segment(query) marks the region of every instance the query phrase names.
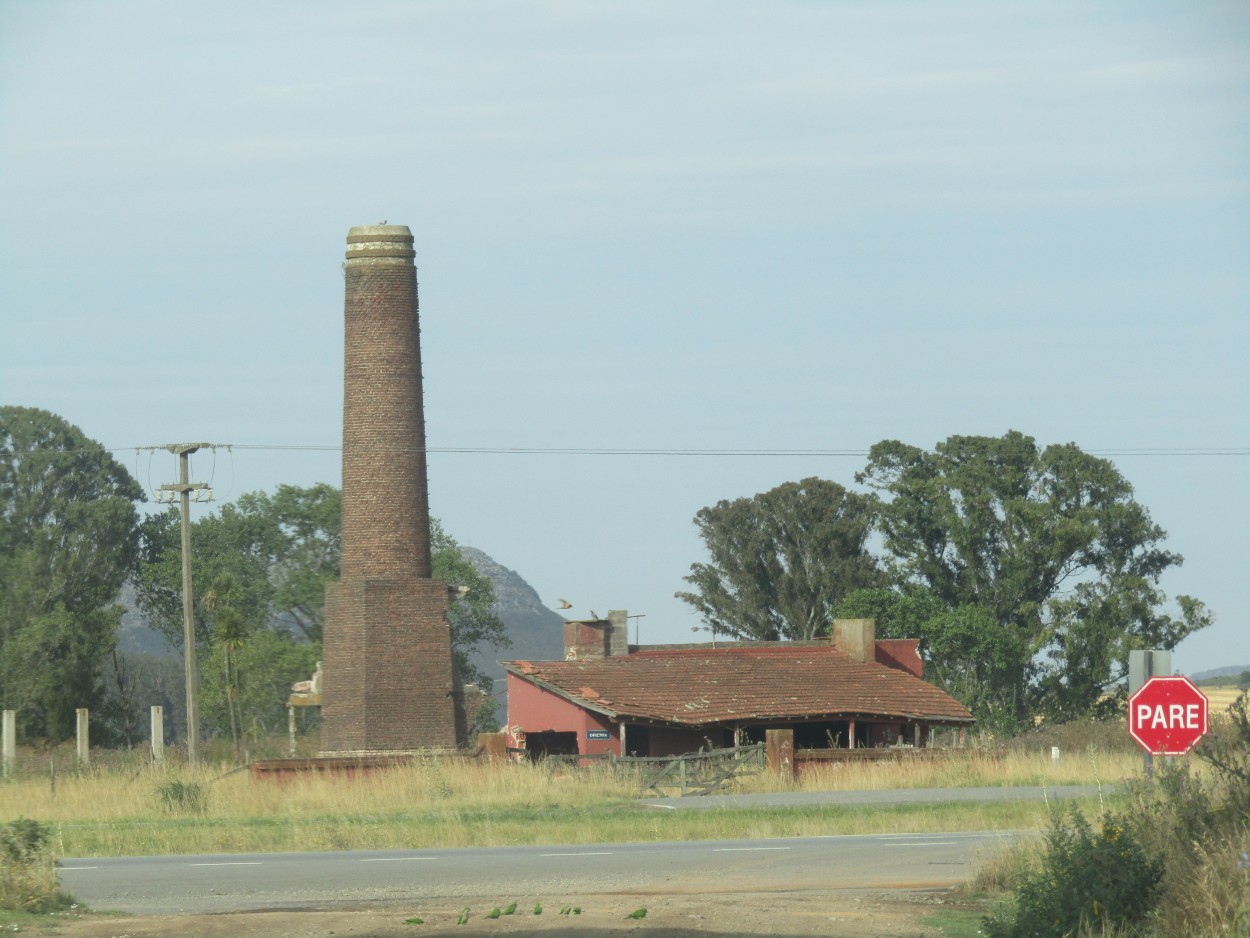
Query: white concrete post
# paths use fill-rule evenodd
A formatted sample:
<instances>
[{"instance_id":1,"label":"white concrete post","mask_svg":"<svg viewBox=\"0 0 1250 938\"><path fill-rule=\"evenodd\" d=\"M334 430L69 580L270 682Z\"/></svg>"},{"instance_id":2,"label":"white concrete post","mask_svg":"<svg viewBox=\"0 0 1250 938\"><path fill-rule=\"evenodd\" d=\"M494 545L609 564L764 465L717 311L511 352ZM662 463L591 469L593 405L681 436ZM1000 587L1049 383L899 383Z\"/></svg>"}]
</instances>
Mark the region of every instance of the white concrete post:
<instances>
[{"instance_id":1,"label":"white concrete post","mask_svg":"<svg viewBox=\"0 0 1250 938\"><path fill-rule=\"evenodd\" d=\"M1053 765L1058 765L1060 761L1060 747L1056 746L1051 746L1051 760Z\"/></svg>"},{"instance_id":2,"label":"white concrete post","mask_svg":"<svg viewBox=\"0 0 1250 938\"><path fill-rule=\"evenodd\" d=\"M295 707L292 705L288 705L288 714L289 756L294 758L296 754L296 728Z\"/></svg>"},{"instance_id":3,"label":"white concrete post","mask_svg":"<svg viewBox=\"0 0 1250 938\"><path fill-rule=\"evenodd\" d=\"M85 765L89 763L89 709L79 707L76 711L77 721L77 755L79 762Z\"/></svg>"},{"instance_id":4,"label":"white concrete post","mask_svg":"<svg viewBox=\"0 0 1250 938\"><path fill-rule=\"evenodd\" d=\"M3 777L9 777L13 774L15 762L16 718L16 710L7 709L2 712L2 741L3 763Z\"/></svg>"},{"instance_id":5,"label":"white concrete post","mask_svg":"<svg viewBox=\"0 0 1250 938\"><path fill-rule=\"evenodd\" d=\"M163 763L164 747L163 707L159 705L153 705L150 709L150 725L151 749L153 761L158 764Z\"/></svg>"}]
</instances>

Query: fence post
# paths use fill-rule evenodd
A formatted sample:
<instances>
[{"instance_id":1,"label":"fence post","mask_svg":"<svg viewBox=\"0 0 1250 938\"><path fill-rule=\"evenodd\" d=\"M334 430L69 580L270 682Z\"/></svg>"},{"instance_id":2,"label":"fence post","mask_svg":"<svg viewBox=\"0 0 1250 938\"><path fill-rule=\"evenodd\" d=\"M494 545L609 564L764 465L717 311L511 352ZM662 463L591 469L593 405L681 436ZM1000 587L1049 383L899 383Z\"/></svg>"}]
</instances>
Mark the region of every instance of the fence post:
<instances>
[{"instance_id":1,"label":"fence post","mask_svg":"<svg viewBox=\"0 0 1250 938\"><path fill-rule=\"evenodd\" d=\"M84 765L88 764L90 759L89 752L89 709L79 707L76 711L76 724L77 756L80 763Z\"/></svg>"},{"instance_id":2,"label":"fence post","mask_svg":"<svg viewBox=\"0 0 1250 938\"><path fill-rule=\"evenodd\" d=\"M13 774L15 762L16 710L7 709L3 711L2 722L2 740L3 762L3 776L7 778Z\"/></svg>"},{"instance_id":3,"label":"fence post","mask_svg":"<svg viewBox=\"0 0 1250 938\"><path fill-rule=\"evenodd\" d=\"M797 774L794 759L794 733L792 729L769 729L765 731L767 768L771 771L792 778Z\"/></svg>"},{"instance_id":4,"label":"fence post","mask_svg":"<svg viewBox=\"0 0 1250 938\"><path fill-rule=\"evenodd\" d=\"M163 706L153 705L150 709L150 742L153 761L158 764L163 763L164 747Z\"/></svg>"}]
</instances>

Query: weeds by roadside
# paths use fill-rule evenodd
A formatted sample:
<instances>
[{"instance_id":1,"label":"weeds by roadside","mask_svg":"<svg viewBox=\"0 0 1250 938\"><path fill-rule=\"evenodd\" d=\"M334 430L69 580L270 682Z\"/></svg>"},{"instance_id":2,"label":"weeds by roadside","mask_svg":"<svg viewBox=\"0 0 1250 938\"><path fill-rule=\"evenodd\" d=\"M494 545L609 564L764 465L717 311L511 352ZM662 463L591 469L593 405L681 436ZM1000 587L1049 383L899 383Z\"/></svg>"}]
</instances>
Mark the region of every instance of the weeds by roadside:
<instances>
[{"instance_id":1,"label":"weeds by roadside","mask_svg":"<svg viewBox=\"0 0 1250 938\"><path fill-rule=\"evenodd\" d=\"M46 825L32 819L18 819L0 826L0 909L31 913L43 913L68 908L73 900L61 891L57 869L58 864L51 848L51 829Z\"/></svg>"},{"instance_id":2,"label":"weeds by roadside","mask_svg":"<svg viewBox=\"0 0 1250 938\"><path fill-rule=\"evenodd\" d=\"M984 864L973 885L988 889L1005 886L1015 893L1007 910L986 917L985 932L993 938L1039 938L1100 935L1141 936L1145 938L1250 936L1250 719L1243 693L1195 754L1207 771L1197 774L1188 762L1161 761L1152 780L1138 779L1121 785L1122 808L1104 812L1097 828L1075 811L1057 813L1041 846L1013 848Z\"/></svg>"}]
</instances>

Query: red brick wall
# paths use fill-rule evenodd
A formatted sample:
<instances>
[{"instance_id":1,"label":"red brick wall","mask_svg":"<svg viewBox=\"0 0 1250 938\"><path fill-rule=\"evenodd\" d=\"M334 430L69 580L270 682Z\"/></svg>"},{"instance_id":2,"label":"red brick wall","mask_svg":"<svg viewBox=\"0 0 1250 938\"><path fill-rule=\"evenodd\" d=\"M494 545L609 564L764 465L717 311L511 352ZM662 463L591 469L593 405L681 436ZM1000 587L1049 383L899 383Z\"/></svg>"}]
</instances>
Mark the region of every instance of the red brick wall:
<instances>
[{"instance_id":1,"label":"red brick wall","mask_svg":"<svg viewBox=\"0 0 1250 938\"><path fill-rule=\"evenodd\" d=\"M883 639L876 641L875 660L879 663L908 673L923 680L923 662L918 649L920 639Z\"/></svg>"},{"instance_id":2,"label":"red brick wall","mask_svg":"<svg viewBox=\"0 0 1250 938\"><path fill-rule=\"evenodd\" d=\"M447 595L444 583L432 580L365 580L360 578L331 585L327 590L327 621L324 646L322 751L328 752L390 751L456 747L457 741L450 634L445 618Z\"/></svg>"},{"instance_id":3,"label":"red brick wall","mask_svg":"<svg viewBox=\"0 0 1250 938\"><path fill-rule=\"evenodd\" d=\"M508 711L507 730L510 736L509 745L516 746L519 740L515 731L519 729L525 734L548 731L577 733L579 754L597 754L609 752L621 756L619 726L603 715L582 708L564 698L509 673L508 678ZM590 730L605 730L609 732L609 739L589 739L587 735Z\"/></svg>"}]
</instances>

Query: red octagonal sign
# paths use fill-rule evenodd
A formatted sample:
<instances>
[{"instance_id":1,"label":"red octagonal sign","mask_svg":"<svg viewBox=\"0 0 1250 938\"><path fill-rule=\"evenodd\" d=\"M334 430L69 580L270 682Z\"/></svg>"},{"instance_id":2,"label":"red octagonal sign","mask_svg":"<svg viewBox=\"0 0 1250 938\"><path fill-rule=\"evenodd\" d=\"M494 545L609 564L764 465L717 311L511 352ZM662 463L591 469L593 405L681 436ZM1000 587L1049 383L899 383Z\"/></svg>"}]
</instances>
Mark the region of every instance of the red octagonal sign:
<instances>
[{"instance_id":1,"label":"red octagonal sign","mask_svg":"<svg viewBox=\"0 0 1250 938\"><path fill-rule=\"evenodd\" d=\"M1208 730L1208 700L1201 692L1184 676L1157 676L1150 679L1128 699L1128 718L1130 735L1147 751L1155 755L1179 755L1188 752Z\"/></svg>"}]
</instances>

